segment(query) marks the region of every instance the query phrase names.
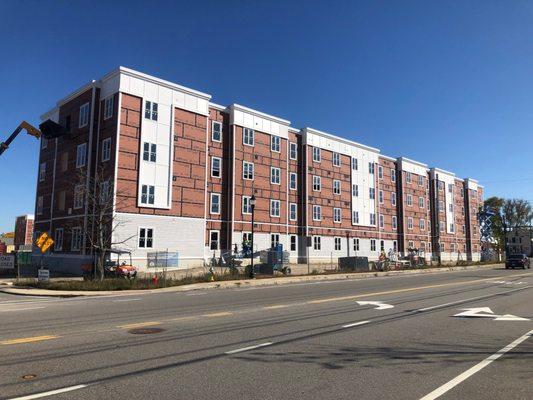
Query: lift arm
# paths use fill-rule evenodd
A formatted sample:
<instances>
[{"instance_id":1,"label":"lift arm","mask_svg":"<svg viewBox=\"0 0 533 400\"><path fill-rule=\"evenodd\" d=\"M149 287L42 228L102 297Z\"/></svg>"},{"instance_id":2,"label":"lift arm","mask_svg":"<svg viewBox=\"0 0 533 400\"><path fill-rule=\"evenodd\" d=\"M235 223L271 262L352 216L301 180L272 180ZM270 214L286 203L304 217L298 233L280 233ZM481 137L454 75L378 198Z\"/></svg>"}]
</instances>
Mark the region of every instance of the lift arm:
<instances>
[{"instance_id":1,"label":"lift arm","mask_svg":"<svg viewBox=\"0 0 533 400\"><path fill-rule=\"evenodd\" d=\"M23 121L15 130L9 137L5 142L0 142L0 157L11 143L24 128L29 135L35 136L38 140L41 136L41 131L25 121Z\"/></svg>"}]
</instances>

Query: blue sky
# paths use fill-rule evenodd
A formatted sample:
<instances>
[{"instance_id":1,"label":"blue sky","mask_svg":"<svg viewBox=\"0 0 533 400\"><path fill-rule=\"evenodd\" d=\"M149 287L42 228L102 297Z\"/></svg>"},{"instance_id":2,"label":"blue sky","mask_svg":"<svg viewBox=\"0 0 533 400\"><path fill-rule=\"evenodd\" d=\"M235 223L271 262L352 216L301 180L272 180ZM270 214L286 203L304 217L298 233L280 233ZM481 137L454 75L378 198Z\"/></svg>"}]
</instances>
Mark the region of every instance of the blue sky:
<instances>
[{"instance_id":1,"label":"blue sky","mask_svg":"<svg viewBox=\"0 0 533 400\"><path fill-rule=\"evenodd\" d=\"M54 105L55 101L92 79L97 78L121 64L213 95L213 101L222 104L239 103L292 121L294 127L309 126L380 148L385 155L404 156L454 172L461 177L474 177L484 184L488 195L533 199L533 1L351 1L343 2L283 1L255 2L227 1L178 2L114 1L0 1L0 139L5 139L23 118L38 125L40 115ZM0 232L13 229L15 215L33 213L37 169L38 143L33 137L22 135L0 159Z\"/></svg>"}]
</instances>

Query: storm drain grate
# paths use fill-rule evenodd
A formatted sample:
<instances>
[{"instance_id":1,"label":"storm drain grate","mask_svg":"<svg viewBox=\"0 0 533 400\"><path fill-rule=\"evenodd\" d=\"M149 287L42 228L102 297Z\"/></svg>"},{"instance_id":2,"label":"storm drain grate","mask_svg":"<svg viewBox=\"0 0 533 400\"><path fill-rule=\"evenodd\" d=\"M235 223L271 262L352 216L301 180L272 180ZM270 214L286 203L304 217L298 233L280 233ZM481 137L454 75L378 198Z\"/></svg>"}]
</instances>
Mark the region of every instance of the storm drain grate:
<instances>
[{"instance_id":1,"label":"storm drain grate","mask_svg":"<svg viewBox=\"0 0 533 400\"><path fill-rule=\"evenodd\" d=\"M164 331L164 329L160 328L133 328L135 329L130 329L128 332L132 334L154 334L159 333Z\"/></svg>"}]
</instances>

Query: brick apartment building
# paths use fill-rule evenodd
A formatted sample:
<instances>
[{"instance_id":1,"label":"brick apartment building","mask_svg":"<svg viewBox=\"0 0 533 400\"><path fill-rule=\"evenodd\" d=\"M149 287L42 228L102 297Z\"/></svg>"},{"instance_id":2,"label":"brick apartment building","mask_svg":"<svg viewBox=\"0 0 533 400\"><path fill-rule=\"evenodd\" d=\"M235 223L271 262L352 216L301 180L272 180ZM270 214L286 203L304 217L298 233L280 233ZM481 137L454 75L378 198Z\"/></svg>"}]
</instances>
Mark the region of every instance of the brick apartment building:
<instances>
[{"instance_id":1,"label":"brick apartment building","mask_svg":"<svg viewBox=\"0 0 533 400\"><path fill-rule=\"evenodd\" d=\"M195 266L223 250L241 248L243 241L249 239L252 231L250 197L255 195L254 232L255 249L260 250L281 243L293 262L304 262L308 255L312 262L349 255L363 255L375 260L382 251L406 252L410 248L422 249L428 258L439 258L443 261L462 259L479 259L480 243L477 210L483 199L483 188L474 179L458 179L454 174L404 157L394 158L381 154L379 149L311 128L296 129L290 126L290 121L236 104L225 107L211 102L210 95L126 68L120 67L98 80L90 82L58 102L42 119L50 119L63 125L68 133L55 139L42 141L37 186L35 229L37 233L47 231L55 238L54 256L90 256L88 207L84 194L95 177L105 180L113 202L113 220L121 222L108 239L132 251L134 262L142 268L149 253L159 251L178 252L181 266ZM310 236L310 248L305 245Z\"/></svg>"},{"instance_id":2,"label":"brick apartment building","mask_svg":"<svg viewBox=\"0 0 533 400\"><path fill-rule=\"evenodd\" d=\"M14 245L16 250L31 250L32 244L33 235L34 227L34 215L28 215L24 215L16 217L14 236Z\"/></svg>"}]
</instances>

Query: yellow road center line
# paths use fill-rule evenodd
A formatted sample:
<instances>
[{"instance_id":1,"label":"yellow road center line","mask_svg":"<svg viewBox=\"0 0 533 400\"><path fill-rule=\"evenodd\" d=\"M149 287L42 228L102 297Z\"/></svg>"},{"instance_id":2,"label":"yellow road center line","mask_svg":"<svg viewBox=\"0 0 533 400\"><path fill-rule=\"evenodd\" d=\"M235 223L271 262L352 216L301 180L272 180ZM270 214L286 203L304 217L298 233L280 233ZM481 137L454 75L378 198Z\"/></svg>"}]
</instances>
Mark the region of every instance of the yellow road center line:
<instances>
[{"instance_id":1,"label":"yellow road center line","mask_svg":"<svg viewBox=\"0 0 533 400\"><path fill-rule=\"evenodd\" d=\"M459 285L489 281L496 279L500 279L502 277L498 278L493 277L489 278L476 280L438 284L407 288L401 289L397 289L388 291L376 292L371 292L355 295L329 298L307 301L306 304L317 304L335 301L339 301L352 300L364 297L376 296L393 294L414 291L442 287ZM512 276L519 276L530 275L529 272L528 274L514 275Z\"/></svg>"},{"instance_id":2,"label":"yellow road center line","mask_svg":"<svg viewBox=\"0 0 533 400\"><path fill-rule=\"evenodd\" d=\"M8 345L19 344L35 342L54 339L59 338L59 336L49 335L43 335L45 336L41 336L22 338L14 339L2 341L1 340L0 345Z\"/></svg>"},{"instance_id":3,"label":"yellow road center line","mask_svg":"<svg viewBox=\"0 0 533 400\"><path fill-rule=\"evenodd\" d=\"M217 313L204 314L201 316L206 317L210 317L208 318L215 317L220 317L233 315L233 313L231 312L219 312Z\"/></svg>"},{"instance_id":4,"label":"yellow road center line","mask_svg":"<svg viewBox=\"0 0 533 400\"><path fill-rule=\"evenodd\" d=\"M129 329L141 327L152 326L161 324L161 322L154 321L150 321L148 322L144 322L131 324L123 325L118 326L118 328Z\"/></svg>"}]
</instances>

